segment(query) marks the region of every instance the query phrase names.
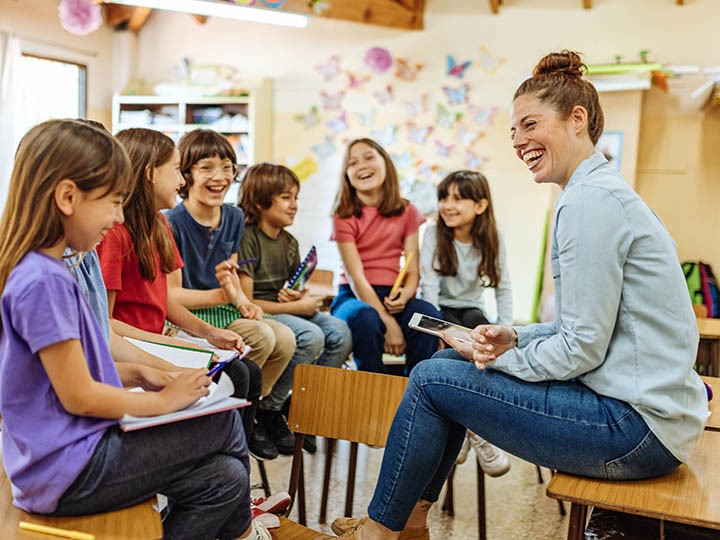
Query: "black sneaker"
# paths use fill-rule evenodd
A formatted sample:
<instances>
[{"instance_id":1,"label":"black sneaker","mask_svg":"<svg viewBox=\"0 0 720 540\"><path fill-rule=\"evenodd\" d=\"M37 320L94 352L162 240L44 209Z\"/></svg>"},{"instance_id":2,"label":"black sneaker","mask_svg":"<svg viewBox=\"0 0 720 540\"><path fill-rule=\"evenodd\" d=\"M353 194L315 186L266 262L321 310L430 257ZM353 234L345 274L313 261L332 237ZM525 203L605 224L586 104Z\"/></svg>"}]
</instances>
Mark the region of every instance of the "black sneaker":
<instances>
[{"instance_id":1,"label":"black sneaker","mask_svg":"<svg viewBox=\"0 0 720 540\"><path fill-rule=\"evenodd\" d=\"M248 442L248 449L252 457L263 461L275 459L278 455L278 449L267 434L263 426L257 423L254 427L253 432Z\"/></svg>"},{"instance_id":2,"label":"black sneaker","mask_svg":"<svg viewBox=\"0 0 720 540\"><path fill-rule=\"evenodd\" d=\"M304 450L311 454L315 454L317 450L316 436L309 435L305 435L304 440L303 446Z\"/></svg>"},{"instance_id":3,"label":"black sneaker","mask_svg":"<svg viewBox=\"0 0 720 540\"><path fill-rule=\"evenodd\" d=\"M263 426L270 439L274 444L280 454L287 455L292 455L294 449L295 437L289 429L285 420L280 411L274 411L259 409L256 415L256 421Z\"/></svg>"}]
</instances>

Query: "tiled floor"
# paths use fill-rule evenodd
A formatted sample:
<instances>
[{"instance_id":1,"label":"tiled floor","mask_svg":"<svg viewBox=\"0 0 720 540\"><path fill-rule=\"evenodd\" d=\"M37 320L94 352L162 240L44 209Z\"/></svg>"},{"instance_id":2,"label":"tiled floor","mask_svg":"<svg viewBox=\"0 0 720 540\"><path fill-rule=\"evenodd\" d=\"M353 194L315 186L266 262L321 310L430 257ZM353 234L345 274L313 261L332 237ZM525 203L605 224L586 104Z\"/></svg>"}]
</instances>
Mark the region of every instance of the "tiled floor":
<instances>
[{"instance_id":1,"label":"tiled floor","mask_svg":"<svg viewBox=\"0 0 720 540\"><path fill-rule=\"evenodd\" d=\"M539 485L535 466L511 457L512 467L509 473L499 478L486 478L487 540L565 540L567 532L567 519L560 516L557 502L545 496L545 487L550 473L544 469L545 484ZM449 517L442 514L439 503L431 511L430 527L432 540L472 540L477 538L477 511L475 463L469 460L459 467L455 477L455 517ZM375 484L382 456L382 449L371 449L362 445L359 450L354 509L354 516L364 515ZM308 525L316 530L330 533L329 523L322 525L317 522L324 464L324 444L320 442L318 452L313 456L305 454ZM340 442L334 460L328 510L328 521L343 514L344 509L349 443ZM273 491L286 490L289 478L291 458L282 456L265 464ZM253 482L259 482L259 475L253 461ZM262 496L262 490L258 489L252 493ZM298 519L294 509L291 518Z\"/></svg>"}]
</instances>

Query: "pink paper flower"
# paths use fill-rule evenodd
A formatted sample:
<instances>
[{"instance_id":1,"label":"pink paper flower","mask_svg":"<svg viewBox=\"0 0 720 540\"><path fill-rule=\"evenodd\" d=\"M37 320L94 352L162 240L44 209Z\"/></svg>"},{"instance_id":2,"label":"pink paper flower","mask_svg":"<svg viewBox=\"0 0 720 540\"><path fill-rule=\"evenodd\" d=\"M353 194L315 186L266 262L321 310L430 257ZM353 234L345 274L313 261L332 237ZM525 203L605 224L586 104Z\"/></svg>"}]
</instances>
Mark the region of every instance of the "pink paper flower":
<instances>
[{"instance_id":1,"label":"pink paper flower","mask_svg":"<svg viewBox=\"0 0 720 540\"><path fill-rule=\"evenodd\" d=\"M74 34L81 35L85 35L98 29L102 23L102 17L100 5L96 5L90 0L60 0L58 8L59 16L62 27L66 30Z\"/></svg>"},{"instance_id":2,"label":"pink paper flower","mask_svg":"<svg viewBox=\"0 0 720 540\"><path fill-rule=\"evenodd\" d=\"M379 47L371 47L366 53L364 59L364 63L372 72L380 74L386 72L393 64L393 60L391 55L387 49Z\"/></svg>"}]
</instances>

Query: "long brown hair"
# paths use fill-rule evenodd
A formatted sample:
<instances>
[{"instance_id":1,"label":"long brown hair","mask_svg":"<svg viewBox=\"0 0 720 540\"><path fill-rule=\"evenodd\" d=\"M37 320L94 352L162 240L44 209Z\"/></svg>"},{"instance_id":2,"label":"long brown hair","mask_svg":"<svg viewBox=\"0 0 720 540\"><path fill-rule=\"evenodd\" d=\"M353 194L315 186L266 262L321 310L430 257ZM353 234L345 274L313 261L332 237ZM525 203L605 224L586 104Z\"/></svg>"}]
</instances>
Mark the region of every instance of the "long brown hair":
<instances>
[{"instance_id":1,"label":"long brown hair","mask_svg":"<svg viewBox=\"0 0 720 540\"><path fill-rule=\"evenodd\" d=\"M299 190L300 184L298 177L288 168L282 165L267 163L260 163L249 167L246 171L241 184L240 203L245 213L246 224L253 226L259 225L261 218L261 208L267 210L272 206L273 198L294 186Z\"/></svg>"},{"instance_id":2,"label":"long brown hair","mask_svg":"<svg viewBox=\"0 0 720 540\"><path fill-rule=\"evenodd\" d=\"M152 282L156 277L156 257L159 256L161 272L168 274L175 268L175 255L166 221L161 215L156 207L152 178L154 169L163 165L171 159L175 145L171 138L161 132L144 128L131 128L117 132L116 137L126 149L132 166L132 175L134 183L131 193L124 206L125 223L130 235L138 262L141 276Z\"/></svg>"},{"instance_id":3,"label":"long brown hair","mask_svg":"<svg viewBox=\"0 0 720 540\"><path fill-rule=\"evenodd\" d=\"M524 94L531 94L543 102L549 104L562 118L569 118L574 106L579 105L585 108L588 114L588 132L593 145L597 142L604 129L604 116L595 87L588 81L583 78L583 74L587 72L587 67L582 61L579 53L567 50L559 52L548 54L539 61L533 71L533 76L522 83L516 91L513 100Z\"/></svg>"},{"instance_id":4,"label":"long brown hair","mask_svg":"<svg viewBox=\"0 0 720 540\"><path fill-rule=\"evenodd\" d=\"M487 201L487 207L483 213L475 217L471 230L472 246L481 253L481 260L477 269L477 274L484 287L496 287L500 280L499 265L499 240L489 186L486 177L477 171L461 170L449 174L437 187L438 201L447 198L453 185L462 199L469 199L475 202ZM447 226L442 218L438 218L436 232L436 249L433 260L433 269L437 271L444 276L456 276L458 268L458 260L456 251L453 244L454 236L453 229ZM435 259L440 267L435 267Z\"/></svg>"},{"instance_id":5,"label":"long brown hair","mask_svg":"<svg viewBox=\"0 0 720 540\"><path fill-rule=\"evenodd\" d=\"M379 144L370 138L358 138L348 144L343 161L340 183L335 199L333 214L341 218L358 217L362 215L363 204L357 196L355 188L351 184L347 174L348 163L351 150L356 144L363 143L376 150L380 155L385 163L386 177L382 187L383 192L378 212L385 217L397 216L403 213L409 201L401 197L397 172L393 162L386 150Z\"/></svg>"},{"instance_id":6,"label":"long brown hair","mask_svg":"<svg viewBox=\"0 0 720 540\"><path fill-rule=\"evenodd\" d=\"M130 184L130 166L126 152L110 134L85 123L70 119L56 120L41 123L28 131L21 140L17 150L6 204L0 224L0 294L4 288L11 271L24 256L31 251L55 246L62 240L64 233L60 213L54 201L54 191L61 180L72 180L82 192L87 192L100 187L105 188L104 194L126 192Z\"/></svg>"}]
</instances>

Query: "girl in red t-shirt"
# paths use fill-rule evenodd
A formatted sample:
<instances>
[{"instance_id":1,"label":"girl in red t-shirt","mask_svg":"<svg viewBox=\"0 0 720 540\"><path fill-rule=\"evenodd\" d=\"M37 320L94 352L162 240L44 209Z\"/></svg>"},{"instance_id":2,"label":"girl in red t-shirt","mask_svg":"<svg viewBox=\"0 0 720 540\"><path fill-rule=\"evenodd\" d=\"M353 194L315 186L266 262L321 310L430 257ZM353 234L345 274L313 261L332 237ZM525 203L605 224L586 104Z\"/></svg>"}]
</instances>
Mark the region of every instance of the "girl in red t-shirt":
<instances>
[{"instance_id":1,"label":"girl in red t-shirt","mask_svg":"<svg viewBox=\"0 0 720 540\"><path fill-rule=\"evenodd\" d=\"M397 173L389 155L379 144L370 139L362 138L351 142L346 150L341 181L334 208L332 239L337 242L344 268L340 281L339 291L331 306L331 313L347 322L353 335L353 356L360 371L386 372L381 356L386 352L395 355L406 354L406 375L419 361L431 357L438 347L438 338L409 328L408 323L413 314L417 312L439 318L440 314L432 305L415 297L419 280L419 252L418 227L426 220L414 205L401 197ZM402 286L391 296L391 290L400 272L400 261L403 253L410 259Z\"/></svg>"}]
</instances>

